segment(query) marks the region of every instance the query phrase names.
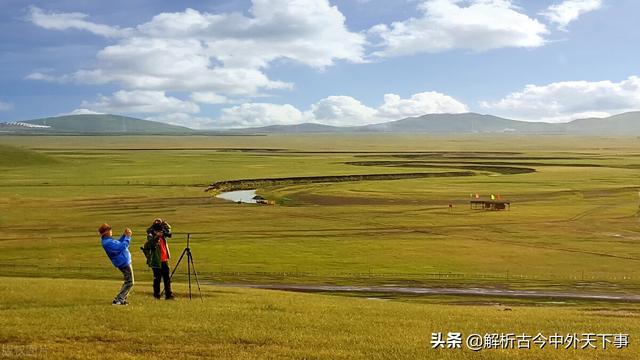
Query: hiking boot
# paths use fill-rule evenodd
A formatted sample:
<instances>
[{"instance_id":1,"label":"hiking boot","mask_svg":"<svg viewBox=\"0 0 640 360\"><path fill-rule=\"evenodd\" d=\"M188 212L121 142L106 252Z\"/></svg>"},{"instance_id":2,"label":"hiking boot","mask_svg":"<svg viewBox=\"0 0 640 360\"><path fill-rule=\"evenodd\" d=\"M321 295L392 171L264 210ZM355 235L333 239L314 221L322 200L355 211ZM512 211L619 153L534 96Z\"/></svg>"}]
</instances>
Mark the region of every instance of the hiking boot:
<instances>
[{"instance_id":1,"label":"hiking boot","mask_svg":"<svg viewBox=\"0 0 640 360\"><path fill-rule=\"evenodd\" d=\"M113 300L112 305L116 305L125 306L129 304L125 301L127 300Z\"/></svg>"},{"instance_id":2,"label":"hiking boot","mask_svg":"<svg viewBox=\"0 0 640 360\"><path fill-rule=\"evenodd\" d=\"M175 300L175 297L173 295L169 295L165 297L165 300Z\"/></svg>"},{"instance_id":3,"label":"hiking boot","mask_svg":"<svg viewBox=\"0 0 640 360\"><path fill-rule=\"evenodd\" d=\"M153 296L155 299L159 299L162 297L158 294L154 294Z\"/></svg>"}]
</instances>

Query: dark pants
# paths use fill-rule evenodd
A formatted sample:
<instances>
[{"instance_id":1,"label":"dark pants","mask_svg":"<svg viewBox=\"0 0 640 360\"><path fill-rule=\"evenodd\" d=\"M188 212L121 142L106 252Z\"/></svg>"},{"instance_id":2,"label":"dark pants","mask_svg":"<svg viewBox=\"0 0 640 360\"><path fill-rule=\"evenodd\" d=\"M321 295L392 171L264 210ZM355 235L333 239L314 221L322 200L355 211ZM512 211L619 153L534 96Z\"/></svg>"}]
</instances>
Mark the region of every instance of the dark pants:
<instances>
[{"instance_id":1,"label":"dark pants","mask_svg":"<svg viewBox=\"0 0 640 360\"><path fill-rule=\"evenodd\" d=\"M119 270L123 273L124 281L120 291L116 296L115 300L122 301L126 301L128 295L130 291L134 284L134 280L133 273L131 265L127 265L119 268Z\"/></svg>"},{"instance_id":2,"label":"dark pants","mask_svg":"<svg viewBox=\"0 0 640 360\"><path fill-rule=\"evenodd\" d=\"M168 262L162 262L160 268L153 268L154 279L153 280L153 286L154 296L158 298L160 297L160 283L162 278L164 283L165 295L166 298L172 297L171 285L170 278L170 271L169 267Z\"/></svg>"}]
</instances>

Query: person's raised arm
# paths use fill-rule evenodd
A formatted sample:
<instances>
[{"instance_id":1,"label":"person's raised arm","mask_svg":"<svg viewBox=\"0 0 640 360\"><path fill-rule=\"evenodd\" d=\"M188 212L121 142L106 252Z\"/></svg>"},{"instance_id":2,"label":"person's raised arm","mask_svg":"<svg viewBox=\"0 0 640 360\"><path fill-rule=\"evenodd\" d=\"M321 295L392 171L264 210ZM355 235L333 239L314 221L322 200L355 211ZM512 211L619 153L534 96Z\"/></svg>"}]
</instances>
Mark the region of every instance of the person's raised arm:
<instances>
[{"instance_id":1,"label":"person's raised arm","mask_svg":"<svg viewBox=\"0 0 640 360\"><path fill-rule=\"evenodd\" d=\"M129 246L130 240L131 240L132 232L129 228L126 228L123 234L119 240L123 247L123 249Z\"/></svg>"}]
</instances>

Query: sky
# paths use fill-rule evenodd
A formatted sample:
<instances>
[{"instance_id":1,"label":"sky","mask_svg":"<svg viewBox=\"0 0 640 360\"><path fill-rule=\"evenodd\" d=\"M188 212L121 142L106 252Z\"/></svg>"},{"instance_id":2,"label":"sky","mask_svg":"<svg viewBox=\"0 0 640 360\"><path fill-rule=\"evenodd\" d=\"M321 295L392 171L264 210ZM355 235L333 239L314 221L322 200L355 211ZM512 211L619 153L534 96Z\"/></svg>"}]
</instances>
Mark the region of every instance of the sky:
<instances>
[{"instance_id":1,"label":"sky","mask_svg":"<svg viewBox=\"0 0 640 360\"><path fill-rule=\"evenodd\" d=\"M0 0L0 121L15 121L69 114L113 113L201 129L246 127L309 122L343 126L377 123L427 114L475 112L528 121L564 122L579 118L602 117L640 109L640 33L637 29L638 0L245 0L241 1L91 0L50 0L46 1Z\"/></svg>"}]
</instances>

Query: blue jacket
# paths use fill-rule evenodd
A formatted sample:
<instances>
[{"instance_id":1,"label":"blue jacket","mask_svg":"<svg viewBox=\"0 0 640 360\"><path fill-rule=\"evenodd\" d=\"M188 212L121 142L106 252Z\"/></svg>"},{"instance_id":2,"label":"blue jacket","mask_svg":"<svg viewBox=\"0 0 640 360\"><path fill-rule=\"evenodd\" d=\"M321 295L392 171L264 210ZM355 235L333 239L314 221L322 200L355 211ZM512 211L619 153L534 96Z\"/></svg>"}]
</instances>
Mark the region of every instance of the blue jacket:
<instances>
[{"instance_id":1,"label":"blue jacket","mask_svg":"<svg viewBox=\"0 0 640 360\"><path fill-rule=\"evenodd\" d=\"M130 236L123 235L119 240L115 240L109 236L102 236L102 245L107 255L110 259L114 266L118 268L132 264L131 263L131 255L128 248L131 238Z\"/></svg>"}]
</instances>

